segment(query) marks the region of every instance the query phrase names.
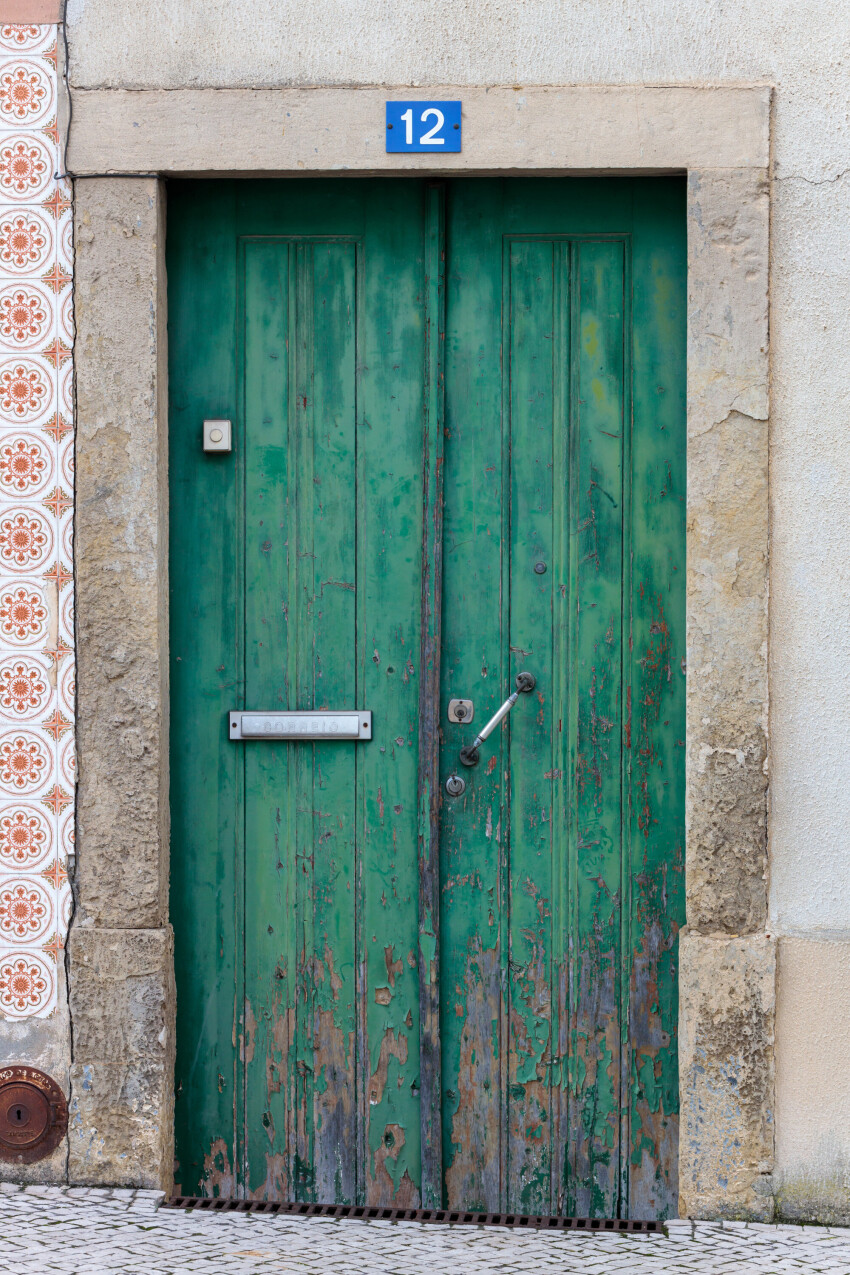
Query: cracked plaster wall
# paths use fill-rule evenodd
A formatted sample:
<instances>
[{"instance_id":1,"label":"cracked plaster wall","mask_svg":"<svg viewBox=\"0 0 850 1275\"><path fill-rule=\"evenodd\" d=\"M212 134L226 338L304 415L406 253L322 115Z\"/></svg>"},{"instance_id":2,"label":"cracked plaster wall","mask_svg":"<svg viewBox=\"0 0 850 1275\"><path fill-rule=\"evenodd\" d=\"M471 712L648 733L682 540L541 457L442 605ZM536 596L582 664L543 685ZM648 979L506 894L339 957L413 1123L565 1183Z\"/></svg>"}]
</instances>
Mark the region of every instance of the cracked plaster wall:
<instances>
[{"instance_id":1,"label":"cracked plaster wall","mask_svg":"<svg viewBox=\"0 0 850 1275\"><path fill-rule=\"evenodd\" d=\"M778 940L776 1169L771 1183L783 1212L800 1217L847 1212L847 1190L841 1168L850 1157L850 1097L828 1050L811 1049L811 1023L825 1024L825 1039L846 1043L848 1017L837 1013L850 988L850 858L846 851L850 804L846 742L850 720L850 570L845 511L850 480L850 338L847 301L850 266L850 113L850 66L841 37L850 22L848 0L824 0L813 7L786 0L746 0L734 7L716 0L700 5L669 0L537 0L517 6L513 0L381 0L371 5L341 0L315 6L283 0L262 7L239 0L154 0L128 7L120 0L69 0L72 83L78 88L154 88L353 84L737 83L767 80L774 85L771 257L771 539L770 584L771 754L769 907L749 872L716 888L710 844L694 867L700 898L712 896L705 929L748 930L766 927ZM733 405L740 418L721 416L724 428L742 427L741 482L749 482L747 441L765 413L744 397ZM734 947L705 959L728 972L748 965ZM705 760L714 775L738 761L709 742ZM734 741L746 758L761 764L764 739ZM824 1110L829 1112L828 1146L821 1127ZM756 500L764 497L762 474L753 487Z\"/></svg>"}]
</instances>

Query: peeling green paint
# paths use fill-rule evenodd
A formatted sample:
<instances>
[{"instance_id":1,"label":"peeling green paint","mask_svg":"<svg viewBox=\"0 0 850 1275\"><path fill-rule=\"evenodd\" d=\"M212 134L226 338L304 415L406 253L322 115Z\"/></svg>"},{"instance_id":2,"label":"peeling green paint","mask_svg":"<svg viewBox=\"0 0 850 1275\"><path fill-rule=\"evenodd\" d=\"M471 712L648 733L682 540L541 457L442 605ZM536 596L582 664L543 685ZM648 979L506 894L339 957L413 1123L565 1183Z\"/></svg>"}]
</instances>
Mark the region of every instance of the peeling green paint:
<instances>
[{"instance_id":1,"label":"peeling green paint","mask_svg":"<svg viewBox=\"0 0 850 1275\"><path fill-rule=\"evenodd\" d=\"M676 1210L676 937L683 918L684 556L684 203L680 180L545 181L177 183L169 215L171 390L172 907L178 955L178 1181L183 1190L413 1206L423 1201L490 1210L664 1216ZM375 740L367 745L229 742L225 714L236 707L372 708ZM446 721L449 697L472 697L478 725L499 706L523 668L538 680L485 745L462 798L448 800L442 786L474 728ZM198 447L200 420L214 414L234 419L235 452L206 458Z\"/></svg>"},{"instance_id":2,"label":"peeling green paint","mask_svg":"<svg viewBox=\"0 0 850 1275\"><path fill-rule=\"evenodd\" d=\"M449 200L450 279L447 328L447 414L444 570L443 697L468 696L484 722L510 690L515 673L526 667L538 677L533 706L520 703L485 747L462 800L444 801L441 944L462 965L444 973L456 1011L442 1023L444 1082L455 1098L443 1111L448 1203L483 1200L490 1209L663 1217L676 1212L676 936L683 913L683 788L684 680L679 669L661 684L655 670L654 599L661 599L670 623L670 667L684 656L684 209L681 183L582 183L485 181ZM443 776L455 768L465 728L444 725ZM483 945L494 952L486 984L477 976ZM648 1156L631 1168L634 1140L647 1142Z\"/></svg>"}]
</instances>

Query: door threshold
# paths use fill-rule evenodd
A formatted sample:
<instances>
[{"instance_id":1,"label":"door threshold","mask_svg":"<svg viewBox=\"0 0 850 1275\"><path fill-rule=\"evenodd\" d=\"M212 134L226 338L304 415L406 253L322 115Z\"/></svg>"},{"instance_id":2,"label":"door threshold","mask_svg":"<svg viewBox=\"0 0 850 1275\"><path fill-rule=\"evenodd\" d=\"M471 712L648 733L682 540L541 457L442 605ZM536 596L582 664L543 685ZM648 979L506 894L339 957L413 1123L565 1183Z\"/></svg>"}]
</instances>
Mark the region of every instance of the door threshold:
<instances>
[{"instance_id":1,"label":"door threshold","mask_svg":"<svg viewBox=\"0 0 850 1275\"><path fill-rule=\"evenodd\" d=\"M351 1218L368 1221L404 1221L453 1225L498 1226L516 1229L618 1233L664 1233L664 1223L658 1220L600 1219L436 1209L410 1209L386 1207L250 1200L227 1197L206 1197L175 1195L163 1201L161 1207L186 1210L198 1209L207 1212L278 1214L302 1217Z\"/></svg>"}]
</instances>

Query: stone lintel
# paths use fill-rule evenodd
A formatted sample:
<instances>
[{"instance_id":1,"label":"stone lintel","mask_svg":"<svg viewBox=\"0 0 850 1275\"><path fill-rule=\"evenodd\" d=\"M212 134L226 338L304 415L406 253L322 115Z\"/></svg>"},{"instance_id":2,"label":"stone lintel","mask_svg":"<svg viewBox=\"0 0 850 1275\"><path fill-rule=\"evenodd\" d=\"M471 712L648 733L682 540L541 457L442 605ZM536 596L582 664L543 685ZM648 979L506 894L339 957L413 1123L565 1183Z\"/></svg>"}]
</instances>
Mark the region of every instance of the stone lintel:
<instances>
[{"instance_id":1,"label":"stone lintel","mask_svg":"<svg viewBox=\"0 0 850 1275\"><path fill-rule=\"evenodd\" d=\"M69 165L74 173L131 172L179 174L287 174L370 172L538 172L666 172L715 168L764 167L768 164L770 88L763 85L735 87L590 85L561 87L437 86L427 88L428 98L463 100L463 151L456 154L386 154L384 101L411 97L411 87L328 87L257 89L75 89Z\"/></svg>"}]
</instances>

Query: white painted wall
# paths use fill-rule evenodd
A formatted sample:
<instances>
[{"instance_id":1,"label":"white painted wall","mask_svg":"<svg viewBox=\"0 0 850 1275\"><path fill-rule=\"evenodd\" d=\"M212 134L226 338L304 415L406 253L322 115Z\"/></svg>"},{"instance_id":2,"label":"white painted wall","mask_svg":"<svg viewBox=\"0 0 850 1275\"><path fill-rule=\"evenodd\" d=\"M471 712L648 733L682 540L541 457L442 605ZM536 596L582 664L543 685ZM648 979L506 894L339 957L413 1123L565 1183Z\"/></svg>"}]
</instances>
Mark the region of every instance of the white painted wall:
<instances>
[{"instance_id":1,"label":"white painted wall","mask_svg":"<svg viewBox=\"0 0 850 1275\"><path fill-rule=\"evenodd\" d=\"M772 365L771 742L771 928L790 941L780 945L778 1068L778 1163L789 1184L803 1176L813 1189L850 1159L850 1092L823 1050L805 1051L812 1021L831 1023L846 1075L850 1025L834 1008L850 998L850 695L850 0L321 0L137 0L69 0L72 84L77 87L263 86L331 84L505 84L769 82L775 85L771 333ZM818 1131L823 1109L830 1111L829 1148Z\"/></svg>"}]
</instances>

